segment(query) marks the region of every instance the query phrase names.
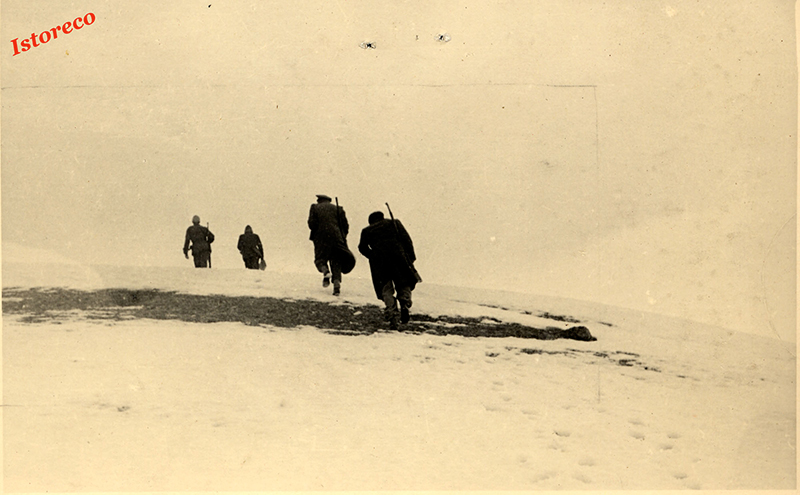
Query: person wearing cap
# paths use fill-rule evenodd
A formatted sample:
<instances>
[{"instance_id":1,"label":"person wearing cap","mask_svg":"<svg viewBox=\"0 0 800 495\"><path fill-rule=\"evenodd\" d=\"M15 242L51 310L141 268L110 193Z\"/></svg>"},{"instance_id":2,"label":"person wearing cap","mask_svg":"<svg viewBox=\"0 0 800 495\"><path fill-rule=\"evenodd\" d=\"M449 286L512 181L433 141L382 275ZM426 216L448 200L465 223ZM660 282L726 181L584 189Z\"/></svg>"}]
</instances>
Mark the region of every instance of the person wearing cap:
<instances>
[{"instance_id":1,"label":"person wearing cap","mask_svg":"<svg viewBox=\"0 0 800 495\"><path fill-rule=\"evenodd\" d=\"M329 196L322 194L318 194L316 204L311 204L308 220L308 226L310 230L310 239L314 244L314 263L318 271L323 274L323 287L328 287L333 282L333 295L339 296L342 279L342 271L340 261L337 254L341 246L346 245L346 239L349 229L348 223L344 209L332 203Z\"/></svg>"},{"instance_id":2,"label":"person wearing cap","mask_svg":"<svg viewBox=\"0 0 800 495\"><path fill-rule=\"evenodd\" d=\"M251 226L247 224L243 234L239 236L237 247L242 256L246 268L251 269L259 269L259 263L263 258L263 247L259 237L257 234L253 233Z\"/></svg>"},{"instance_id":3,"label":"person wearing cap","mask_svg":"<svg viewBox=\"0 0 800 495\"><path fill-rule=\"evenodd\" d=\"M192 226L187 228L183 250L186 259L188 259L188 252L191 249L195 267L200 268L210 267L211 244L214 240L214 235L207 228L200 225L200 218L196 214L192 219Z\"/></svg>"},{"instance_id":4,"label":"person wearing cap","mask_svg":"<svg viewBox=\"0 0 800 495\"><path fill-rule=\"evenodd\" d=\"M410 320L409 310L412 305L411 294L418 280L413 264L416 259L412 239L399 220L385 219L382 212L376 211L368 216L369 225L362 230L358 248L359 252L369 260L371 275L376 296L385 303L384 317L390 322L391 329L398 329L398 321L405 324ZM398 315L397 300L400 304L400 311Z\"/></svg>"}]
</instances>

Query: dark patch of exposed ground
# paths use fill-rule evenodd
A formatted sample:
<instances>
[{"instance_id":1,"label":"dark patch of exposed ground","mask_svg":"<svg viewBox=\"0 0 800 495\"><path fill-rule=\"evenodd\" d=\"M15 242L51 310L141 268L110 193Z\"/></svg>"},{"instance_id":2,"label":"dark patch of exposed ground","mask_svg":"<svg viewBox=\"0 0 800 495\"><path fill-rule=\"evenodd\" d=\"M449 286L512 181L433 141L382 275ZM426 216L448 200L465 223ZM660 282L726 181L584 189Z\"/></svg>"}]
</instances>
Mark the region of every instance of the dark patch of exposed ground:
<instances>
[{"instance_id":1,"label":"dark patch of exposed ground","mask_svg":"<svg viewBox=\"0 0 800 495\"><path fill-rule=\"evenodd\" d=\"M350 335L365 335L388 330L381 308L376 305L333 304L321 301L242 296L210 295L195 295L155 290L108 289L93 291L83 291L72 289L30 289L8 288L3 290L3 313L20 315L23 322L33 323L50 321L55 322L65 317L63 312L79 310L88 318L118 320L141 318L207 323L220 322L239 322L255 326L267 325L288 328L300 326L313 326L335 334ZM411 321L400 328L402 332L479 337L512 337L548 340L563 338L585 341L596 340L585 326L577 326L565 330L555 327L536 328L515 323L501 322L493 318L476 318L449 316L433 316L412 312Z\"/></svg>"},{"instance_id":2,"label":"dark patch of exposed ground","mask_svg":"<svg viewBox=\"0 0 800 495\"><path fill-rule=\"evenodd\" d=\"M546 311L536 313L527 310L523 310L518 312L525 315L533 315L542 318L551 319L557 321L573 323L580 323L580 320L574 318L569 316L553 314ZM518 311L505 306L488 304L477 304L480 306L507 311ZM607 326L613 326L612 324L605 322L598 322Z\"/></svg>"},{"instance_id":3,"label":"dark patch of exposed ground","mask_svg":"<svg viewBox=\"0 0 800 495\"><path fill-rule=\"evenodd\" d=\"M693 381L700 381L699 379L682 373L676 373L674 369L670 370L669 363L662 361L656 361L667 366L666 370L660 366L655 366L646 362L644 357L636 353L624 351L598 351L587 349L576 349L572 348L560 349L547 349L524 347L507 346L503 349L484 353L489 358L502 358L504 353L532 355L537 356L563 356L573 359L577 359L587 364L609 363L624 368L630 368L634 370L665 374ZM632 374L631 377L636 380L644 380L643 375ZM648 359L653 360L652 355Z\"/></svg>"},{"instance_id":4,"label":"dark patch of exposed ground","mask_svg":"<svg viewBox=\"0 0 800 495\"><path fill-rule=\"evenodd\" d=\"M545 354L554 355L559 354L571 357L573 356L582 355L609 361L620 366L629 367L636 367L647 371L662 372L659 368L645 364L639 360L640 356L638 354L624 351L607 352L575 349L568 348L564 350L554 351L540 349L524 348L518 349L514 347L506 347L507 351L518 351L525 354ZM590 365L596 362L590 361Z\"/></svg>"}]
</instances>

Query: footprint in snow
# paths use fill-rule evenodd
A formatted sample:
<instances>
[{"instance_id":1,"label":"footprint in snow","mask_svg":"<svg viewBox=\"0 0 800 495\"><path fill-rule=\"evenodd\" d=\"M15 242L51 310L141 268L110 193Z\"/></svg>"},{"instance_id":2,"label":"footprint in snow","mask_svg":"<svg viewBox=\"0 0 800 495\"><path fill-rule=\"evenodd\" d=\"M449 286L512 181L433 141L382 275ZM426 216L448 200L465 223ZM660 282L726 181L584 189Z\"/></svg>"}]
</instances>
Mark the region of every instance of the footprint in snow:
<instances>
[{"instance_id":1,"label":"footprint in snow","mask_svg":"<svg viewBox=\"0 0 800 495\"><path fill-rule=\"evenodd\" d=\"M589 477L582 473L577 473L573 475L573 478L586 484L588 484L592 482L592 481Z\"/></svg>"},{"instance_id":2,"label":"footprint in snow","mask_svg":"<svg viewBox=\"0 0 800 495\"><path fill-rule=\"evenodd\" d=\"M638 440L643 440L645 439L645 435L641 432L637 431L630 431L629 434L632 437Z\"/></svg>"},{"instance_id":3,"label":"footprint in snow","mask_svg":"<svg viewBox=\"0 0 800 495\"><path fill-rule=\"evenodd\" d=\"M557 476L557 472L553 471L547 471L542 473L541 473L536 476L532 479L532 482L536 483L547 480L553 478Z\"/></svg>"},{"instance_id":4,"label":"footprint in snow","mask_svg":"<svg viewBox=\"0 0 800 495\"><path fill-rule=\"evenodd\" d=\"M503 411L504 410L502 407L495 405L490 404L488 405L484 404L483 406L486 411L495 412Z\"/></svg>"}]
</instances>

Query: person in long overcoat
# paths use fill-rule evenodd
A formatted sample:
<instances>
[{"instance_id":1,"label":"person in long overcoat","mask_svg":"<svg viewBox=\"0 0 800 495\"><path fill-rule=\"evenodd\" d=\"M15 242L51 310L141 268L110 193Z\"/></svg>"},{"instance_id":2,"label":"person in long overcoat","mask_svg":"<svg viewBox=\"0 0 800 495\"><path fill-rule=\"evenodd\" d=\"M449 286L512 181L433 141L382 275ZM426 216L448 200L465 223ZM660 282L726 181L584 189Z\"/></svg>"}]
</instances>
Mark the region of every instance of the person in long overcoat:
<instances>
[{"instance_id":1,"label":"person in long overcoat","mask_svg":"<svg viewBox=\"0 0 800 495\"><path fill-rule=\"evenodd\" d=\"M382 212L378 211L368 215L369 225L362 230L358 249L369 261L373 285L377 298L383 300L385 307L384 314L392 329L398 329L398 316L397 303L399 299L400 306L399 321L406 324L410 319L409 310L412 305L411 295L419 278L413 265L416 260L412 239L400 221L385 219Z\"/></svg>"},{"instance_id":2,"label":"person in long overcoat","mask_svg":"<svg viewBox=\"0 0 800 495\"><path fill-rule=\"evenodd\" d=\"M211 244L214 240L214 235L207 228L200 225L200 220L199 216L195 215L192 220L193 225L187 228L183 250L186 259L188 259L188 252L191 249L195 267L200 268L210 267Z\"/></svg>"},{"instance_id":3,"label":"person in long overcoat","mask_svg":"<svg viewBox=\"0 0 800 495\"><path fill-rule=\"evenodd\" d=\"M334 286L333 295L339 295L342 279L342 271L340 254L343 245L346 250L346 240L349 230L349 226L344 209L332 203L330 197L326 195L317 195L317 203L311 205L308 220L308 226L310 230L310 239L314 244L314 263L319 272L323 274L323 287L328 287L332 281Z\"/></svg>"},{"instance_id":4,"label":"person in long overcoat","mask_svg":"<svg viewBox=\"0 0 800 495\"><path fill-rule=\"evenodd\" d=\"M259 236L253 232L251 226L247 224L243 234L239 236L237 247L242 256L246 268L251 269L259 269L259 263L263 258L263 247Z\"/></svg>"}]
</instances>

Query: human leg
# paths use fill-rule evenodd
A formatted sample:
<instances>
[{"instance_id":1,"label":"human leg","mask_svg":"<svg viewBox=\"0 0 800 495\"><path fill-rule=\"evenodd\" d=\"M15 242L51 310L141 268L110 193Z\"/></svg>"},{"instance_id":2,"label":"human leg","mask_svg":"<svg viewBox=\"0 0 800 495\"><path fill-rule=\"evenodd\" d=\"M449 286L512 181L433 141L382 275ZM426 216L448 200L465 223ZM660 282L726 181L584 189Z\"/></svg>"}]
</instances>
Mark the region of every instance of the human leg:
<instances>
[{"instance_id":1,"label":"human leg","mask_svg":"<svg viewBox=\"0 0 800 495\"><path fill-rule=\"evenodd\" d=\"M339 296L342 279L342 275L341 268L339 262L335 259L330 260L330 266L332 274L332 280L334 287L333 294Z\"/></svg>"},{"instance_id":2,"label":"human leg","mask_svg":"<svg viewBox=\"0 0 800 495\"><path fill-rule=\"evenodd\" d=\"M330 272L327 259L315 258L314 262L315 266L320 273L326 274Z\"/></svg>"},{"instance_id":3,"label":"human leg","mask_svg":"<svg viewBox=\"0 0 800 495\"><path fill-rule=\"evenodd\" d=\"M395 297L394 284L390 279L382 288L382 298L385 304L384 315L385 319L390 322L390 328L397 329L399 317L397 307L397 301Z\"/></svg>"},{"instance_id":4,"label":"human leg","mask_svg":"<svg viewBox=\"0 0 800 495\"><path fill-rule=\"evenodd\" d=\"M208 268L208 263L210 256L210 252L200 252L202 253L193 254L194 264L196 268Z\"/></svg>"},{"instance_id":5,"label":"human leg","mask_svg":"<svg viewBox=\"0 0 800 495\"><path fill-rule=\"evenodd\" d=\"M407 324L410 319L409 309L412 306L411 289L409 286L397 286L397 298L400 303L400 319L401 323Z\"/></svg>"},{"instance_id":6,"label":"human leg","mask_svg":"<svg viewBox=\"0 0 800 495\"><path fill-rule=\"evenodd\" d=\"M330 284L330 271L328 265L327 251L319 244L315 243L315 257L314 262L315 266L319 272L323 274L323 287L328 287Z\"/></svg>"}]
</instances>

